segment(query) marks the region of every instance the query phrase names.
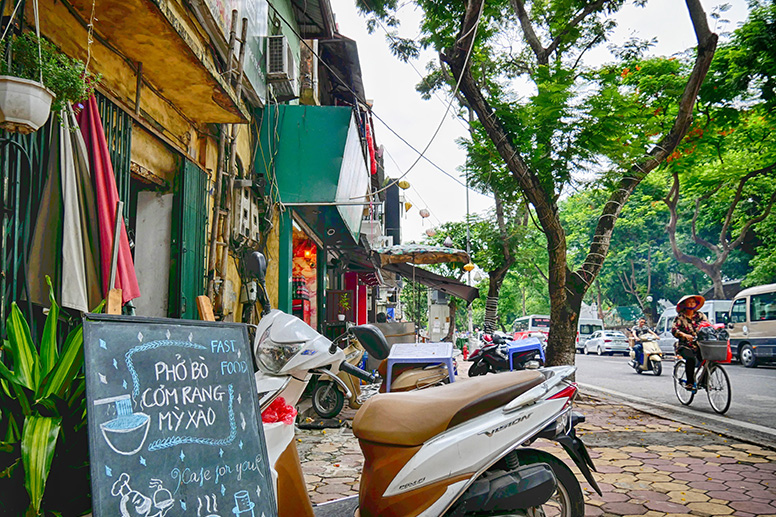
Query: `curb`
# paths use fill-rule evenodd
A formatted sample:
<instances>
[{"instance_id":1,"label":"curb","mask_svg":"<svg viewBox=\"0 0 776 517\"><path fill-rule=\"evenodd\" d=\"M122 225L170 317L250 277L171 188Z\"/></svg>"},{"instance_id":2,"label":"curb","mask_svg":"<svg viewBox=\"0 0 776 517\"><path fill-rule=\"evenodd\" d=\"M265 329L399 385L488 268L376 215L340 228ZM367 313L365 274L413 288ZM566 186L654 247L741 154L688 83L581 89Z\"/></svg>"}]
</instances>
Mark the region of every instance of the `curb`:
<instances>
[{"instance_id":1,"label":"curb","mask_svg":"<svg viewBox=\"0 0 776 517\"><path fill-rule=\"evenodd\" d=\"M776 429L729 418L720 415L701 412L679 406L674 406L611 390L582 383L578 383L579 387L585 390L584 394L589 396L597 394L614 398L635 409L657 417L673 420L680 423L706 429L715 433L740 441L776 450Z\"/></svg>"}]
</instances>

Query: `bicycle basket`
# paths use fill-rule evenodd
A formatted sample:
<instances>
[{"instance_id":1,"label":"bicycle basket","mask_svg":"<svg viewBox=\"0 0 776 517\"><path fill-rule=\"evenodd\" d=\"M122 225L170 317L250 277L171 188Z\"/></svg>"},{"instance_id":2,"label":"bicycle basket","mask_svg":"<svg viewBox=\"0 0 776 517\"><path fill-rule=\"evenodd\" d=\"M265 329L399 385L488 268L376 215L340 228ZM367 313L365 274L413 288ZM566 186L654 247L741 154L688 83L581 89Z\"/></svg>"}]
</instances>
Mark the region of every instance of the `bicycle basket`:
<instances>
[{"instance_id":1,"label":"bicycle basket","mask_svg":"<svg viewBox=\"0 0 776 517\"><path fill-rule=\"evenodd\" d=\"M698 344L701 352L701 356L704 360L715 361L719 361L723 362L727 360L727 341L699 341Z\"/></svg>"}]
</instances>

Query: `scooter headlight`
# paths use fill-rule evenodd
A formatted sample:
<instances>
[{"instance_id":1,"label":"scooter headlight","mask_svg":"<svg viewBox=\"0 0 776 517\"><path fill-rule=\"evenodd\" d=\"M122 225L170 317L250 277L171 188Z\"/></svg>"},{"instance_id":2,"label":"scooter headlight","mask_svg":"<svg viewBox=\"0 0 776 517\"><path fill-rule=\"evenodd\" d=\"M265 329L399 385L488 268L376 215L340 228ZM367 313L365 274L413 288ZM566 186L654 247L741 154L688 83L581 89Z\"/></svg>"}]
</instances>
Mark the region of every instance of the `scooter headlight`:
<instances>
[{"instance_id":1,"label":"scooter headlight","mask_svg":"<svg viewBox=\"0 0 776 517\"><path fill-rule=\"evenodd\" d=\"M281 344L273 342L269 338L270 328L267 328L258 340L258 352L257 357L261 367L271 373L279 373L286 364L300 351L302 344L300 343Z\"/></svg>"}]
</instances>

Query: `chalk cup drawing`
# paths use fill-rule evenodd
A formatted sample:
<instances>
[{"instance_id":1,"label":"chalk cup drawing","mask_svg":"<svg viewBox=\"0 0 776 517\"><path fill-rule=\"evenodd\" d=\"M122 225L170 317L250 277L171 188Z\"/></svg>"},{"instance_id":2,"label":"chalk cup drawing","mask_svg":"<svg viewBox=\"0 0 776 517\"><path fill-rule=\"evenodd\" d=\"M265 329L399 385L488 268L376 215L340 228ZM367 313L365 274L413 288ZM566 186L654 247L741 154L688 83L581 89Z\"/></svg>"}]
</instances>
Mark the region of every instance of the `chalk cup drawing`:
<instances>
[{"instance_id":1,"label":"chalk cup drawing","mask_svg":"<svg viewBox=\"0 0 776 517\"><path fill-rule=\"evenodd\" d=\"M149 497L132 488L129 483L130 477L127 473L122 473L118 480L113 484L111 492L112 496L120 498L119 507L121 517L164 517L173 506L175 501L170 492L164 488L161 481L153 478L149 484L149 488L154 491L151 497Z\"/></svg>"},{"instance_id":2,"label":"chalk cup drawing","mask_svg":"<svg viewBox=\"0 0 776 517\"><path fill-rule=\"evenodd\" d=\"M94 406L110 404L115 404L116 415L114 419L101 423L100 428L105 441L113 451L126 456L133 455L141 450L147 437L150 425L150 416L141 412L133 412L131 399L129 394L119 396L100 399L94 401Z\"/></svg>"},{"instance_id":3,"label":"chalk cup drawing","mask_svg":"<svg viewBox=\"0 0 776 517\"><path fill-rule=\"evenodd\" d=\"M254 511L255 503L251 502L250 496L247 490L242 490L234 493L235 506L231 511L238 517L255 517Z\"/></svg>"}]
</instances>

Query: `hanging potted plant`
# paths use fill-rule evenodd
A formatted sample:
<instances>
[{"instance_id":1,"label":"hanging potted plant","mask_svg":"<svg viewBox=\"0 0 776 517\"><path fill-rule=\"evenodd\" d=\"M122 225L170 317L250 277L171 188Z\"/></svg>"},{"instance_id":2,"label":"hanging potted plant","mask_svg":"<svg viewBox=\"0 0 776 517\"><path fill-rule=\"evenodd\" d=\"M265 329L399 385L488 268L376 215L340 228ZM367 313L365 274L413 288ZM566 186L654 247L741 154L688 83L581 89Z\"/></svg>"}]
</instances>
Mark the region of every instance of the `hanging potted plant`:
<instances>
[{"instance_id":1,"label":"hanging potted plant","mask_svg":"<svg viewBox=\"0 0 776 517\"><path fill-rule=\"evenodd\" d=\"M92 94L99 78L87 72L85 64L79 60L70 58L61 52L51 43L29 32L12 38L5 44L11 46L11 64L3 61L0 66L0 129L25 134L38 130L48 119L51 109L57 112L67 105L85 100Z\"/></svg>"}]
</instances>

